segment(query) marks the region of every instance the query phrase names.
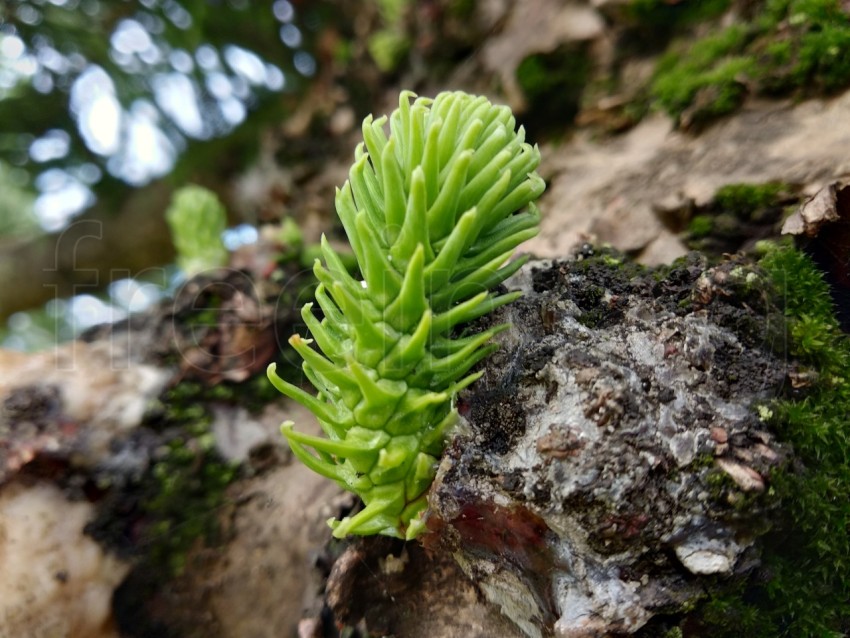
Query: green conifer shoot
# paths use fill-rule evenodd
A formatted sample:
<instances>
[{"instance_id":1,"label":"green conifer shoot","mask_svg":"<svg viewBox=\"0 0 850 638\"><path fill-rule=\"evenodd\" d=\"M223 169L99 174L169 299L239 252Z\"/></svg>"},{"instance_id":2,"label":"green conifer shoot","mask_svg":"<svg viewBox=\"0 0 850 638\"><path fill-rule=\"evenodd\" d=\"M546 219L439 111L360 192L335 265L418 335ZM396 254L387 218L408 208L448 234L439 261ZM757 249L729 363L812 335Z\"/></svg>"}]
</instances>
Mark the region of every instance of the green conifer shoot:
<instances>
[{"instance_id":1,"label":"green conifer shoot","mask_svg":"<svg viewBox=\"0 0 850 638\"><path fill-rule=\"evenodd\" d=\"M489 291L519 269L526 259L508 261L517 246L538 233L539 212L532 202L544 191L544 181L534 172L540 161L538 148L527 143L509 108L460 92L443 92L432 100L403 91L398 108L389 118L389 136L385 132L386 117L364 119L363 142L357 148L348 181L336 193L336 209L349 239L363 279L353 278L324 237L321 246L324 263L317 259L314 270L320 284L315 293L323 318L317 319L309 302L301 312L318 348L296 334L289 341L303 359L303 372L318 391L317 397L279 378L272 363L267 374L276 388L313 411L327 437L300 434L289 421L281 427L295 455L310 468L360 496L366 506L354 516L330 521L335 536L381 534L410 539L423 532L428 493L448 431L458 419L452 398L482 374L468 372L497 347L489 340L508 325L460 337L455 328L518 298L520 293L497 294Z\"/></svg>"}]
</instances>

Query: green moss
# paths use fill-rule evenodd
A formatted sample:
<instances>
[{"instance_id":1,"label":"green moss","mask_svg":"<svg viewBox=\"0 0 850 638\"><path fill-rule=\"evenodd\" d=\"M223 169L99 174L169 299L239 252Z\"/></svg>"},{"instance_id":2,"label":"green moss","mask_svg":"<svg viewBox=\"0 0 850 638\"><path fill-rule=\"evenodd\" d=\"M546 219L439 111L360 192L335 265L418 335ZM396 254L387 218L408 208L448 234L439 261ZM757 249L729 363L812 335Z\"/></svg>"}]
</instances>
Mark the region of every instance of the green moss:
<instances>
[{"instance_id":1,"label":"green moss","mask_svg":"<svg viewBox=\"0 0 850 638\"><path fill-rule=\"evenodd\" d=\"M657 104L677 117L694 104L700 92L713 91L713 99L704 101L697 116L704 118L723 114L735 110L744 97L744 88L739 79L753 69L754 61L739 54L751 37L749 30L741 25L734 25L691 44L686 53L675 47L659 61L650 91Z\"/></svg>"},{"instance_id":2,"label":"green moss","mask_svg":"<svg viewBox=\"0 0 850 638\"><path fill-rule=\"evenodd\" d=\"M370 37L367 44L369 52L381 71L390 72L396 69L407 54L411 44L409 39L403 31L391 27L377 32Z\"/></svg>"},{"instance_id":3,"label":"green moss","mask_svg":"<svg viewBox=\"0 0 850 638\"><path fill-rule=\"evenodd\" d=\"M453 0L446 9L453 16L457 18L472 18L474 14L476 6L476 0Z\"/></svg>"},{"instance_id":4,"label":"green moss","mask_svg":"<svg viewBox=\"0 0 850 638\"><path fill-rule=\"evenodd\" d=\"M225 494L228 487L240 475L240 466L222 459L215 448L215 440L211 430L213 416L210 406L216 403L231 402L250 409L264 405L278 396L269 390L261 374L240 384L223 383L208 387L198 382L184 381L166 391L149 411L145 423L144 444L149 446L150 465L142 475L126 482L109 494L99 511L97 519L87 528L88 533L122 555L131 557L154 578L163 581L182 571L189 551L201 539L209 546L218 545L223 535L221 510L226 504Z\"/></svg>"},{"instance_id":5,"label":"green moss","mask_svg":"<svg viewBox=\"0 0 850 638\"><path fill-rule=\"evenodd\" d=\"M280 396L273 388L270 389L264 374L256 374L242 382L222 381L212 386L207 386L199 382L191 381L183 381L170 390L163 398L165 414L156 425L158 430L208 419L207 411L204 405L214 403L224 403L238 406L246 409L255 415L271 402L279 400ZM301 378L301 369L291 365L279 365L280 374L286 378L296 380Z\"/></svg>"},{"instance_id":6,"label":"green moss","mask_svg":"<svg viewBox=\"0 0 850 638\"><path fill-rule=\"evenodd\" d=\"M758 507L763 501L763 495L758 492L744 492L740 487L727 473L715 465L713 457L711 464L705 476L705 482L709 495L713 502L725 507L730 506L739 512L746 512L751 511L753 507ZM751 529L750 533L755 533L756 529Z\"/></svg>"},{"instance_id":7,"label":"green moss","mask_svg":"<svg viewBox=\"0 0 850 638\"><path fill-rule=\"evenodd\" d=\"M405 17L409 8L409 0L374 0L380 16L382 27L370 36L367 45L370 54L381 71L392 72L397 68L407 54L412 44L405 25Z\"/></svg>"},{"instance_id":8,"label":"green moss","mask_svg":"<svg viewBox=\"0 0 850 638\"><path fill-rule=\"evenodd\" d=\"M553 52L530 55L521 61L516 73L517 80L529 104L529 109L524 118L524 123L533 137L550 122L562 128L575 117L579 110L583 92L587 83L591 68L590 58L584 46L561 46Z\"/></svg>"},{"instance_id":9,"label":"green moss","mask_svg":"<svg viewBox=\"0 0 850 638\"><path fill-rule=\"evenodd\" d=\"M216 327L219 321L219 314L222 301L220 297L211 293L204 303L204 307L187 314L185 321L185 325L195 330L199 329Z\"/></svg>"},{"instance_id":10,"label":"green moss","mask_svg":"<svg viewBox=\"0 0 850 638\"><path fill-rule=\"evenodd\" d=\"M714 255L750 250L754 238L777 237L787 203L796 201L795 187L777 181L759 184L732 184L721 187L709 204L699 209L687 227L685 240L691 249Z\"/></svg>"},{"instance_id":11,"label":"green moss","mask_svg":"<svg viewBox=\"0 0 850 638\"><path fill-rule=\"evenodd\" d=\"M768 28L782 28L788 35L782 47L772 48L774 58L767 60L770 65L790 64L786 70L791 83L815 85L822 90L831 91L845 86L850 79L850 62L845 54L850 43L850 16L838 0L769 0L762 23Z\"/></svg>"},{"instance_id":12,"label":"green moss","mask_svg":"<svg viewBox=\"0 0 850 638\"><path fill-rule=\"evenodd\" d=\"M756 607L740 603L747 596L747 592L743 586L735 586L726 590L723 596L714 596L700 608L701 623L706 629L703 635L733 638L739 638L743 636L755 638L778 638L780 634L769 633L773 629L767 629L762 625L763 619L760 610Z\"/></svg>"},{"instance_id":13,"label":"green moss","mask_svg":"<svg viewBox=\"0 0 850 638\"><path fill-rule=\"evenodd\" d=\"M195 185L189 185L181 188L175 192L166 214L166 219L169 225L177 254L178 266L191 277L205 270L221 267L227 264L229 256L222 239L222 234L226 227L227 217L225 209L215 193L205 188Z\"/></svg>"},{"instance_id":14,"label":"green moss","mask_svg":"<svg viewBox=\"0 0 850 638\"><path fill-rule=\"evenodd\" d=\"M677 25L692 24L716 17L726 11L730 5L730 0L686 0L682 2L671 2L667 0L632 0L626 8L625 13L633 21L646 26L663 28Z\"/></svg>"},{"instance_id":15,"label":"green moss","mask_svg":"<svg viewBox=\"0 0 850 638\"><path fill-rule=\"evenodd\" d=\"M768 422L781 440L792 445L797 463L771 474L771 493L785 515L765 540L763 552L764 569L747 583L734 589L717 590L700 611L700 619L709 636L750 636L755 638L844 636L850 621L850 479L850 339L838 327L827 285L810 259L787 245L769 250L760 263L773 282L789 324L790 352L802 365L810 365L819 372L818 380L801 395L775 402Z\"/></svg>"},{"instance_id":16,"label":"green moss","mask_svg":"<svg viewBox=\"0 0 850 638\"><path fill-rule=\"evenodd\" d=\"M745 219L750 217L761 209L776 206L783 197L787 196L788 186L779 182L769 182L762 184L733 184L722 187L715 193L714 200L715 206L723 210Z\"/></svg>"},{"instance_id":17,"label":"green moss","mask_svg":"<svg viewBox=\"0 0 850 638\"><path fill-rule=\"evenodd\" d=\"M837 0L769 0L749 23L733 25L711 33L695 42L687 38L672 47L659 61L650 90L653 102L678 119L686 115L686 124L701 123L735 110L748 94L817 94L834 92L850 84L850 56L845 55L850 48L850 17Z\"/></svg>"},{"instance_id":18,"label":"green moss","mask_svg":"<svg viewBox=\"0 0 850 638\"><path fill-rule=\"evenodd\" d=\"M172 573L179 573L183 569L186 554L198 538L204 538L207 543L217 543L220 537L219 510L224 501L224 491L236 476L237 467L221 460L214 450L214 440L205 422L198 424L170 440L164 457L154 465L152 472L156 484L151 494L143 503L142 510L153 520L148 529L149 558L154 564L163 566Z\"/></svg>"},{"instance_id":19,"label":"green moss","mask_svg":"<svg viewBox=\"0 0 850 638\"><path fill-rule=\"evenodd\" d=\"M155 426L162 430L165 442L146 479L139 508L146 520L143 546L146 551L146 560L172 574L182 570L187 552L199 537L210 543L216 542L220 534L218 519L219 510L224 501L224 491L237 475L237 466L222 460L216 452L211 431L212 417L204 405L206 389L198 383L182 383L168 391L163 398L164 410Z\"/></svg>"},{"instance_id":20,"label":"green moss","mask_svg":"<svg viewBox=\"0 0 850 638\"><path fill-rule=\"evenodd\" d=\"M701 214L695 216L691 221L688 227L688 233L692 239L696 239L708 236L712 232L714 225L714 219L709 215Z\"/></svg>"}]
</instances>

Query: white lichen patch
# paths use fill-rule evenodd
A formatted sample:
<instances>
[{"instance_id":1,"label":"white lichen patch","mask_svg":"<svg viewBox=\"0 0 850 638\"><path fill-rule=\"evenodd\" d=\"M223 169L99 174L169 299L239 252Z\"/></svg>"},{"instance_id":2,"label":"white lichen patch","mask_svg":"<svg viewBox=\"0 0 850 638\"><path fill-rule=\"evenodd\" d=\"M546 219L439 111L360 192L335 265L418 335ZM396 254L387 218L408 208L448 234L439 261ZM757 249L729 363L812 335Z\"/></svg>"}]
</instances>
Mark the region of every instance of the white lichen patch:
<instances>
[{"instance_id":1,"label":"white lichen patch","mask_svg":"<svg viewBox=\"0 0 850 638\"><path fill-rule=\"evenodd\" d=\"M68 502L58 488L47 484L26 485L7 484L0 492L0 564L2 571L0 582L0 637L111 638L118 635L112 624L111 603L113 591L126 575L129 566L106 553L84 532L84 527L93 515L93 506L83 502Z\"/></svg>"},{"instance_id":2,"label":"white lichen patch","mask_svg":"<svg viewBox=\"0 0 850 638\"><path fill-rule=\"evenodd\" d=\"M589 581L596 585L588 596L581 587L572 585L573 578L567 577L556 584L556 595L561 605L562 616L554 624L554 634L559 638L602 638L611 634L612 629L617 627L626 628L642 626L651 615L644 607L638 593L639 583L622 581L613 573L603 575L597 574Z\"/></svg>"},{"instance_id":3,"label":"white lichen patch","mask_svg":"<svg viewBox=\"0 0 850 638\"><path fill-rule=\"evenodd\" d=\"M455 554L456 561L466 573L475 579L477 585L482 591L487 599L499 607L502 614L519 627L528 638L542 638L543 634L538 626L540 613L537 600L526 584L511 571L495 568L492 563L477 560L462 554Z\"/></svg>"},{"instance_id":4,"label":"white lichen patch","mask_svg":"<svg viewBox=\"0 0 850 638\"><path fill-rule=\"evenodd\" d=\"M733 540L710 537L702 533L697 533L689 536L674 547L677 558L691 573L699 575L720 574L727 574L731 573L741 552L744 548Z\"/></svg>"},{"instance_id":5,"label":"white lichen patch","mask_svg":"<svg viewBox=\"0 0 850 638\"><path fill-rule=\"evenodd\" d=\"M5 396L28 387L57 388L62 420L69 426L63 431L61 445L72 445L76 463L92 467L110 456L110 443L116 436L124 434L140 425L152 399L161 393L174 371L136 362L128 350L106 341L91 343L71 342L52 350L31 354L0 351L0 395ZM53 442L40 440L38 448L49 447ZM0 465L0 478L5 469Z\"/></svg>"}]
</instances>

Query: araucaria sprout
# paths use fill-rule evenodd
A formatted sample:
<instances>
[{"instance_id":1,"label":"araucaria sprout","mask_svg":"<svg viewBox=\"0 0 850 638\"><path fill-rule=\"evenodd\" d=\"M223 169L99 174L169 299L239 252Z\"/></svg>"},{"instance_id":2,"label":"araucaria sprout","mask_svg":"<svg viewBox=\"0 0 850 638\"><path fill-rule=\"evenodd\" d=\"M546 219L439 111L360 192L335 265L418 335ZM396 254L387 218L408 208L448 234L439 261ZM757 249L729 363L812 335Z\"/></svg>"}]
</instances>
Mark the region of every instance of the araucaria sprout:
<instances>
[{"instance_id":1,"label":"araucaria sprout","mask_svg":"<svg viewBox=\"0 0 850 638\"><path fill-rule=\"evenodd\" d=\"M496 294L489 291L519 269L525 259L508 260L518 245L538 232L539 213L532 202L544 191L544 181L534 172L540 161L539 150L524 141L524 128L517 130L510 109L462 92L443 92L433 100L402 92L398 109L389 117L389 137L385 131L386 117L363 120L363 141L356 150L348 181L336 192L336 209L349 239L363 279L352 278L324 237L321 246L324 264L317 259L314 270L320 283L315 294L324 319L317 320L309 302L301 313L320 351L296 334L288 341L303 358L303 371L318 391L317 397L281 379L270 365L268 373L273 384L283 393L309 408L317 417L327 438L302 434L288 421L281 426L294 454L310 468L360 496L366 506L354 516L330 521L335 536L380 534L411 539L423 531L428 492L447 433L458 417L453 402L455 394L481 376L468 371L497 347L489 342L506 324L475 334L457 335L459 326L518 298L519 293Z\"/></svg>"}]
</instances>

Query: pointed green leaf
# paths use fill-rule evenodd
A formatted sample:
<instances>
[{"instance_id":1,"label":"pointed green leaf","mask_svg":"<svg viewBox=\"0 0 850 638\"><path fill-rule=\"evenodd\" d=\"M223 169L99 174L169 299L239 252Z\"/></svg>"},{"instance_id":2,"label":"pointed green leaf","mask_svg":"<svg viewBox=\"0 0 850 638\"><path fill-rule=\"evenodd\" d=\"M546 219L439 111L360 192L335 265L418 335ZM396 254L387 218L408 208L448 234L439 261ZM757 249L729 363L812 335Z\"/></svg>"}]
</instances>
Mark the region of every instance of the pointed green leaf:
<instances>
[{"instance_id":1,"label":"pointed green leaf","mask_svg":"<svg viewBox=\"0 0 850 638\"><path fill-rule=\"evenodd\" d=\"M376 173L380 179L380 159L388 141L383 129L383 127L387 121L385 115L374 120L370 114L364 120L362 127L363 138L369 155Z\"/></svg>"},{"instance_id":2,"label":"pointed green leaf","mask_svg":"<svg viewBox=\"0 0 850 638\"><path fill-rule=\"evenodd\" d=\"M370 181L369 176L374 177L368 154L364 154L352 167L349 173L349 180L357 209L366 212L373 224L381 226L385 223L383 212L383 200L379 192L375 192L373 181Z\"/></svg>"},{"instance_id":3,"label":"pointed green leaf","mask_svg":"<svg viewBox=\"0 0 850 638\"><path fill-rule=\"evenodd\" d=\"M395 300L387 306L384 315L385 320L397 330L401 332L406 332L417 323L421 316L429 307L424 281L424 273L425 251L421 243L415 250L408 263L401 286L400 290Z\"/></svg>"},{"instance_id":4,"label":"pointed green leaf","mask_svg":"<svg viewBox=\"0 0 850 638\"><path fill-rule=\"evenodd\" d=\"M416 103L411 109L410 116L410 133L407 144L405 163L406 169L405 176L406 180L405 185L409 192L414 171L421 166L423 156L425 141L425 126L426 108L420 104Z\"/></svg>"},{"instance_id":5,"label":"pointed green leaf","mask_svg":"<svg viewBox=\"0 0 850 638\"><path fill-rule=\"evenodd\" d=\"M325 319L322 324L330 331L333 331L337 339L341 340L344 334L347 338L349 325L347 320L338 306L328 295L324 284L320 284L316 289L314 295L322 310L325 315Z\"/></svg>"},{"instance_id":6,"label":"pointed green leaf","mask_svg":"<svg viewBox=\"0 0 850 638\"><path fill-rule=\"evenodd\" d=\"M315 316L312 311L313 303L309 302L302 307L301 316L323 353L337 365L344 364L345 347L338 337L329 330Z\"/></svg>"},{"instance_id":7,"label":"pointed green leaf","mask_svg":"<svg viewBox=\"0 0 850 638\"><path fill-rule=\"evenodd\" d=\"M379 365L377 370L382 377L390 379L404 379L408 374L424 356L430 338L432 313L427 309L422 316L418 326L412 334L402 336L394 347Z\"/></svg>"},{"instance_id":8,"label":"pointed green leaf","mask_svg":"<svg viewBox=\"0 0 850 638\"><path fill-rule=\"evenodd\" d=\"M309 409L320 419L338 424L342 427L352 423L350 414L318 399L303 390L280 378L276 373L276 364L272 363L267 369L267 376L275 387L282 393L288 396Z\"/></svg>"},{"instance_id":9,"label":"pointed green leaf","mask_svg":"<svg viewBox=\"0 0 850 638\"><path fill-rule=\"evenodd\" d=\"M392 245L403 224L406 207L404 180L395 154L396 144L395 138L391 138L381 156L381 161L385 207L386 230L385 245Z\"/></svg>"},{"instance_id":10,"label":"pointed green leaf","mask_svg":"<svg viewBox=\"0 0 850 638\"><path fill-rule=\"evenodd\" d=\"M469 180L463 189L461 195L458 200L460 207L470 207L476 204L493 185L498 182L504 168L512 158L511 154L507 151L501 151L476 175Z\"/></svg>"},{"instance_id":11,"label":"pointed green leaf","mask_svg":"<svg viewBox=\"0 0 850 638\"><path fill-rule=\"evenodd\" d=\"M350 184L347 180L341 189L336 189L335 204L337 213L342 223L353 249L355 255L359 262L362 258L362 248L355 234L355 223L357 212Z\"/></svg>"},{"instance_id":12,"label":"pointed green leaf","mask_svg":"<svg viewBox=\"0 0 850 638\"><path fill-rule=\"evenodd\" d=\"M505 237L497 241L493 241L490 246L473 257L459 261L455 270L455 276L459 278L463 278L474 271L486 267L487 264L501 255L506 255L505 259L510 256L518 245L531 238L537 235L539 229L535 223L532 227Z\"/></svg>"},{"instance_id":13,"label":"pointed green leaf","mask_svg":"<svg viewBox=\"0 0 850 638\"><path fill-rule=\"evenodd\" d=\"M392 415L398 402L399 402L408 388L405 382L379 378L373 370L368 370L352 358L349 358L348 367L359 386L362 394L362 400L354 410L355 418L358 424L370 428L382 428Z\"/></svg>"},{"instance_id":14,"label":"pointed green leaf","mask_svg":"<svg viewBox=\"0 0 850 638\"><path fill-rule=\"evenodd\" d=\"M292 429L293 425L292 421L287 421L281 427L281 432L287 439L294 455L306 466L318 474L337 481L341 480L340 470L338 466L313 456L305 449L303 445L289 437L295 431Z\"/></svg>"},{"instance_id":15,"label":"pointed green leaf","mask_svg":"<svg viewBox=\"0 0 850 638\"><path fill-rule=\"evenodd\" d=\"M455 367L441 374L435 375L432 379L432 383L433 387L444 387L454 382L463 376L469 370L480 361L499 349L498 344L491 344L481 348L465 359Z\"/></svg>"},{"instance_id":16,"label":"pointed green leaf","mask_svg":"<svg viewBox=\"0 0 850 638\"><path fill-rule=\"evenodd\" d=\"M445 312L435 316L432 326L432 335L444 334L457 325L468 322L492 311L501 306L514 301L523 295L519 292L513 292L491 297L486 291L474 297L453 307Z\"/></svg>"},{"instance_id":17,"label":"pointed green leaf","mask_svg":"<svg viewBox=\"0 0 850 638\"><path fill-rule=\"evenodd\" d=\"M425 269L425 287L427 291L435 291L440 289L450 280L456 264L461 255L474 228L478 223L478 209L474 207L462 215L452 230L445 244L435 258Z\"/></svg>"},{"instance_id":18,"label":"pointed green leaf","mask_svg":"<svg viewBox=\"0 0 850 638\"><path fill-rule=\"evenodd\" d=\"M375 232L369 223L365 215L360 215L356 224L364 250L365 257L360 264L366 285L363 291L363 295L371 300L373 306L379 309L384 307L397 296L402 284L402 279L391 262L391 257L381 244Z\"/></svg>"},{"instance_id":19,"label":"pointed green leaf","mask_svg":"<svg viewBox=\"0 0 850 638\"><path fill-rule=\"evenodd\" d=\"M424 170L418 166L413 172L409 197L403 225L398 237L390 250L394 267L400 270L404 268L416 249L417 245L428 245L428 229L426 213L426 190Z\"/></svg>"},{"instance_id":20,"label":"pointed green leaf","mask_svg":"<svg viewBox=\"0 0 850 638\"><path fill-rule=\"evenodd\" d=\"M453 152L458 137L458 129L461 111L466 100L459 98L452 101L448 111L444 118L444 123L440 134L439 143L439 158L441 167L446 165Z\"/></svg>"},{"instance_id":21,"label":"pointed green leaf","mask_svg":"<svg viewBox=\"0 0 850 638\"><path fill-rule=\"evenodd\" d=\"M501 268L498 267L507 259L507 254L497 257L485 266L454 282L444 288L432 297L432 305L444 307L456 299L464 299L482 290L488 290L502 282L520 269L528 259L528 255L521 256Z\"/></svg>"},{"instance_id":22,"label":"pointed green leaf","mask_svg":"<svg viewBox=\"0 0 850 638\"><path fill-rule=\"evenodd\" d=\"M344 368L338 366L333 362L327 359L310 347L311 340L306 340L302 339L296 335L290 338L289 342L296 351L300 354L304 361L342 391L351 390L356 390L358 386L354 379L350 377Z\"/></svg>"},{"instance_id":23,"label":"pointed green leaf","mask_svg":"<svg viewBox=\"0 0 850 638\"><path fill-rule=\"evenodd\" d=\"M454 226L458 212L458 203L462 193L472 155L471 151L464 151L453 162L448 175L427 215L429 230L429 236L433 242L447 235Z\"/></svg>"},{"instance_id":24,"label":"pointed green leaf","mask_svg":"<svg viewBox=\"0 0 850 638\"><path fill-rule=\"evenodd\" d=\"M431 207L435 201L438 194L440 172L439 157L439 137L442 126L442 120L438 119L428 124L426 131L425 145L422 157L422 168L425 176L426 184L426 201L427 207Z\"/></svg>"}]
</instances>

